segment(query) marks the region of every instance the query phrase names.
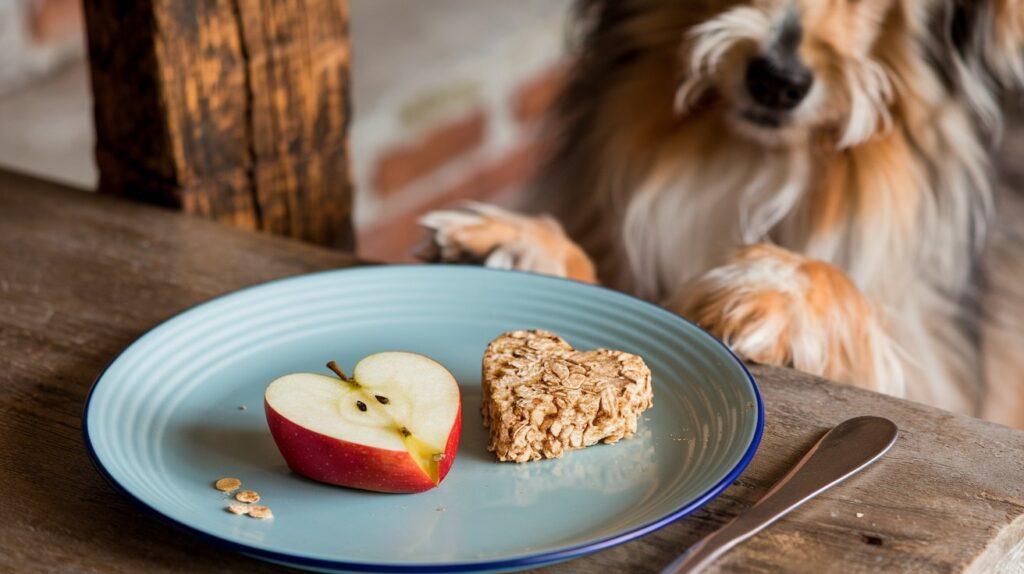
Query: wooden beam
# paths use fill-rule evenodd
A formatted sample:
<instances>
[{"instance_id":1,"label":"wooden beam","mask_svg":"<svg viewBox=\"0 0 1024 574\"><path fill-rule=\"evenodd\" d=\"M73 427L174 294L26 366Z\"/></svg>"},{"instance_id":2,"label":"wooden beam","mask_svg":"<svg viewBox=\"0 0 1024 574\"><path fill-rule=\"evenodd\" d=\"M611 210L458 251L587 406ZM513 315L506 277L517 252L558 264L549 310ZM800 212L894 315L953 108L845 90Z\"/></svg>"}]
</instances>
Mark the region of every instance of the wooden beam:
<instances>
[{"instance_id":1,"label":"wooden beam","mask_svg":"<svg viewBox=\"0 0 1024 574\"><path fill-rule=\"evenodd\" d=\"M85 0L95 113L101 191L173 207L222 222L352 250L351 193L347 143L349 108L349 48L347 0Z\"/></svg>"}]
</instances>

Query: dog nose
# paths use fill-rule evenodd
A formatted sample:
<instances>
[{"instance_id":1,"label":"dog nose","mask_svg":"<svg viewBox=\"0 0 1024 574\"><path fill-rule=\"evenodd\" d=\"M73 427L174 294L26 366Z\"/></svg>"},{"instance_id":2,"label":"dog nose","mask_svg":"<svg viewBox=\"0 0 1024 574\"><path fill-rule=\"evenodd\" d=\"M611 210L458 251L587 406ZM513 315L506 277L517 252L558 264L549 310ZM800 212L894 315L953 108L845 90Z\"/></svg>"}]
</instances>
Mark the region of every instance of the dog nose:
<instances>
[{"instance_id":1,"label":"dog nose","mask_svg":"<svg viewBox=\"0 0 1024 574\"><path fill-rule=\"evenodd\" d=\"M813 76L809 69L795 55L772 58L761 56L756 57L749 62L746 72L745 81L749 94L756 102L769 109L781 111L792 110L805 98L813 83Z\"/></svg>"}]
</instances>

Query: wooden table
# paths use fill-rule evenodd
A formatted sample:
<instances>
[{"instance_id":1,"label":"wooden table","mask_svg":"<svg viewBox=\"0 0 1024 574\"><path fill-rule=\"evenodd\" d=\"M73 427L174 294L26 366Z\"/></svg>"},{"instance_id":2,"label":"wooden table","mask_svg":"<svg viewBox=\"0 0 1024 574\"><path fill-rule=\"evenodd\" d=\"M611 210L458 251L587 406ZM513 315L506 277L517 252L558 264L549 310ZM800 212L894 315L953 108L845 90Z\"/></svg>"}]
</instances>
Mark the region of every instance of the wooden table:
<instances>
[{"instance_id":1,"label":"wooden table","mask_svg":"<svg viewBox=\"0 0 1024 574\"><path fill-rule=\"evenodd\" d=\"M155 324L186 307L243 286L288 275L356 264L353 258L337 252L206 222L167 211L68 189L0 171L0 521L0 572L272 572L282 568L217 549L144 513L114 492L91 466L82 443L80 414L93 377L125 346ZM802 508L720 560L712 570L722 572L991 572L1024 568L1024 433L780 369L756 368L768 412L762 446L742 478L703 510L646 538L542 571L572 573L656 572L684 548L714 530L760 497L827 428L850 416L873 413L894 419L902 430L898 443L880 463Z\"/></svg>"}]
</instances>

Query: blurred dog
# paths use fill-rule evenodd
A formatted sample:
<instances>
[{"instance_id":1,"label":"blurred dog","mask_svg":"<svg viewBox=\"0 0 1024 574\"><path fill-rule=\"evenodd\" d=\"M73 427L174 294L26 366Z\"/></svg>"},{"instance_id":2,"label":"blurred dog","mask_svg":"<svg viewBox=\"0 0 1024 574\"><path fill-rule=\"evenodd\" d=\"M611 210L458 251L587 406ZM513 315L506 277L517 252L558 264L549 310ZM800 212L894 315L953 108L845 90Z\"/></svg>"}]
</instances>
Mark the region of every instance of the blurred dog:
<instances>
[{"instance_id":1,"label":"blurred dog","mask_svg":"<svg viewBox=\"0 0 1024 574\"><path fill-rule=\"evenodd\" d=\"M436 260L479 259L489 265L535 271L606 284L665 304L722 338L742 357L753 362L789 366L843 382L1019 426L1024 425L1024 294L1019 273L1024 270L1024 239L992 216L998 199L1000 217L1020 208L1018 196L997 193L987 147L1001 126L999 93L1024 83L1024 0L581 0L581 50L551 123L556 146L531 195L528 210L553 216L525 216L482 205L428 214L421 222L432 231Z\"/></svg>"}]
</instances>

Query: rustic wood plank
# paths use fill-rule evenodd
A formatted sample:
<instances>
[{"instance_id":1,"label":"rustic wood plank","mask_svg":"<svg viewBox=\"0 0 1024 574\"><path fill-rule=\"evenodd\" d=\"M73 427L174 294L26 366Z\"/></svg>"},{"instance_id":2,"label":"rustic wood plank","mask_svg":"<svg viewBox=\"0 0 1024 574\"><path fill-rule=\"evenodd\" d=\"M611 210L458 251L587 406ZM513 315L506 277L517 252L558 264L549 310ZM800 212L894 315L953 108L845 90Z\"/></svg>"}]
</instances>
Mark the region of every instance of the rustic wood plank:
<instances>
[{"instance_id":1,"label":"rustic wood plank","mask_svg":"<svg viewBox=\"0 0 1024 574\"><path fill-rule=\"evenodd\" d=\"M135 2L91 0L84 2L89 41L101 190L168 206L249 229L258 229L331 246L352 250L351 191L347 144L349 109L349 48L347 0L146 0Z\"/></svg>"},{"instance_id":2,"label":"rustic wood plank","mask_svg":"<svg viewBox=\"0 0 1024 574\"><path fill-rule=\"evenodd\" d=\"M832 426L850 417L869 414L888 417L900 426L900 437L892 450L873 466L806 505L720 559L708 572L747 573L974 572L1022 572L1024 545L1024 432L914 403L823 381L790 370L761 367L752 370L760 384L767 410L764 440L748 471L716 501L693 516L644 538L543 572L657 572L675 554L720 527L759 498Z\"/></svg>"},{"instance_id":3,"label":"rustic wood plank","mask_svg":"<svg viewBox=\"0 0 1024 574\"><path fill-rule=\"evenodd\" d=\"M98 475L87 458L81 436L81 413L91 382L111 358L139 334L177 311L233 289L275 277L353 265L353 257L339 252L234 229L161 209L46 184L0 172L0 365L0 515L0 572L96 572L129 574L143 572L279 572L283 569L209 546L146 514L117 495Z\"/></svg>"},{"instance_id":4,"label":"rustic wood plank","mask_svg":"<svg viewBox=\"0 0 1024 574\"><path fill-rule=\"evenodd\" d=\"M76 571L129 572L271 572L283 569L215 548L138 511L105 484L89 463L80 438L81 409L92 378L129 342L161 320L186 307L235 288L286 275L354 264L352 258L336 252L176 215L171 211L68 190L0 171L0 362L0 494L0 571L27 572ZM760 497L827 428L852 415L873 414L891 417L904 429L896 447L877 465L801 509L727 555L712 570L719 572L1012 572L1024 550L1024 433L778 369L756 368L767 407L767 423L763 445L746 473L718 499L691 517L643 539L582 559L539 570L547 573L656 572L686 546L715 529Z\"/></svg>"}]
</instances>

